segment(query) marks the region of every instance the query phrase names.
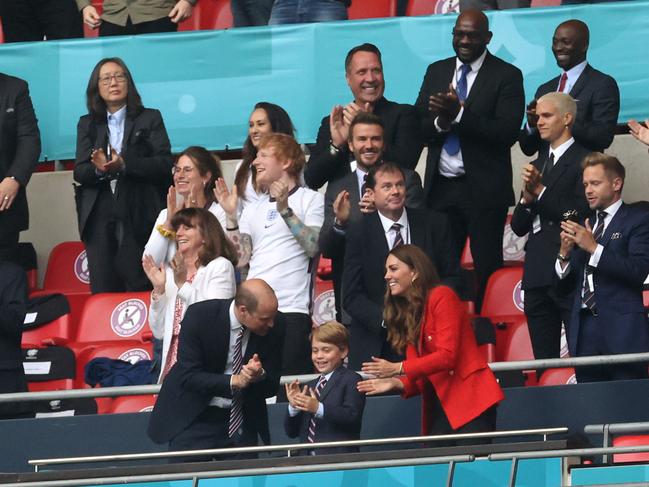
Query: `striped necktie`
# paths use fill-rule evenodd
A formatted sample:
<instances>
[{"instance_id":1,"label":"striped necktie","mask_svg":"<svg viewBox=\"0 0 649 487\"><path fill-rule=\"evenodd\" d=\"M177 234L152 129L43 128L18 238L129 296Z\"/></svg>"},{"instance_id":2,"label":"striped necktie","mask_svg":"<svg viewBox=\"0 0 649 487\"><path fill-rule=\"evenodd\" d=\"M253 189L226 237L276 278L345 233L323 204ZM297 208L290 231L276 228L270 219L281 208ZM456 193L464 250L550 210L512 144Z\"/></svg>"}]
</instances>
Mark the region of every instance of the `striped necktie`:
<instances>
[{"instance_id":1,"label":"striped necktie","mask_svg":"<svg viewBox=\"0 0 649 487\"><path fill-rule=\"evenodd\" d=\"M401 232L402 225L398 223L394 223L391 227L391 230L395 232L395 237L391 248L393 249L398 247L404 244L403 236Z\"/></svg>"},{"instance_id":2,"label":"striped necktie","mask_svg":"<svg viewBox=\"0 0 649 487\"><path fill-rule=\"evenodd\" d=\"M230 415L228 434L230 438L234 435L241 426L243 422L243 403L240 390L235 390L233 393ZM245 329L245 327L241 326L237 335L233 351L232 375L238 374L241 372L243 363L242 350L242 341Z\"/></svg>"},{"instance_id":3,"label":"striped necktie","mask_svg":"<svg viewBox=\"0 0 649 487\"><path fill-rule=\"evenodd\" d=\"M311 443L315 442L316 422L315 415L312 415L309 424L307 437L307 441ZM324 375L321 375L316 387L315 393L317 398L319 399L321 393L327 383L327 381Z\"/></svg>"},{"instance_id":4,"label":"striped necktie","mask_svg":"<svg viewBox=\"0 0 649 487\"><path fill-rule=\"evenodd\" d=\"M591 281L592 269L587 264L585 271L585 278L583 283L582 296L582 301L595 316L597 312L596 309L595 295L594 290L591 290L589 282ZM593 237L597 243L602 236L604 229L604 221L607 214L605 211L598 211L597 216L597 225L593 232Z\"/></svg>"}]
</instances>

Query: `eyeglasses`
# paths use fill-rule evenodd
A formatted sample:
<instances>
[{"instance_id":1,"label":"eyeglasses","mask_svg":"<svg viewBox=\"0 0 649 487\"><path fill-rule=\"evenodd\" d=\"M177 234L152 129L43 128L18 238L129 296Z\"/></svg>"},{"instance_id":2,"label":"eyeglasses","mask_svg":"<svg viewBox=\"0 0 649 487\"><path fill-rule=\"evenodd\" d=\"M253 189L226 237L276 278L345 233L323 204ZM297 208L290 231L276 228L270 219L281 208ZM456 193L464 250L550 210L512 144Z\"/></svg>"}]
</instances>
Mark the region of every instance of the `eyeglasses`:
<instances>
[{"instance_id":1,"label":"eyeglasses","mask_svg":"<svg viewBox=\"0 0 649 487\"><path fill-rule=\"evenodd\" d=\"M114 80L119 84L124 83L126 80L126 75L123 73L114 73L116 74L107 75L99 78L99 83L102 85L107 86L111 84L112 79L116 79Z\"/></svg>"},{"instance_id":2,"label":"eyeglasses","mask_svg":"<svg viewBox=\"0 0 649 487\"><path fill-rule=\"evenodd\" d=\"M173 166L171 171L173 176L180 173L184 173L185 175L189 175L194 171L193 167L186 166L188 167L183 167Z\"/></svg>"}]
</instances>

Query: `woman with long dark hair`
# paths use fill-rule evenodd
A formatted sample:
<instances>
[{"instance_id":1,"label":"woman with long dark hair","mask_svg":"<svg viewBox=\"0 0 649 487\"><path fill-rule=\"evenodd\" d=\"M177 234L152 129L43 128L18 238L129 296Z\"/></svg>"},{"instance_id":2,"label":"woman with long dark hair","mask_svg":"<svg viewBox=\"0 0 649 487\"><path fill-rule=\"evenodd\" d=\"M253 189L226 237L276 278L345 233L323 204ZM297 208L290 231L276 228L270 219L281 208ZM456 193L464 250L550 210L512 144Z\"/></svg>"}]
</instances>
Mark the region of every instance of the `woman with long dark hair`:
<instances>
[{"instance_id":1,"label":"woman with long dark hair","mask_svg":"<svg viewBox=\"0 0 649 487\"><path fill-rule=\"evenodd\" d=\"M185 208L175 213L171 220L177 251L169 263L157 264L151 256L145 255L142 261L142 266L153 287L149 319L150 326L156 339L162 339L161 381L175 363L181 322L188 305L208 299L226 299L233 298L236 290L236 285L234 268L237 263L237 254L235 248L227 238L219 222L211 212L202 208Z\"/></svg>"},{"instance_id":2,"label":"woman with long dark hair","mask_svg":"<svg viewBox=\"0 0 649 487\"><path fill-rule=\"evenodd\" d=\"M396 390L405 397L422 394L422 435L494 431L496 424L496 404L504 398L501 389L478 348L465 307L452 289L442 285L432 262L422 250L413 245L402 245L391 250L386 261L386 288L384 316L388 331L388 339L394 350L406 354L406 360L396 363L377 358L363 364L362 371L378 378L359 382L358 390L371 395ZM480 443L478 439L468 443Z\"/></svg>"},{"instance_id":3,"label":"woman with long dark hair","mask_svg":"<svg viewBox=\"0 0 649 487\"><path fill-rule=\"evenodd\" d=\"M226 224L226 216L224 211L216 200L214 194L215 181L223 176L222 170L219 158L202 147L196 146L189 146L177 158L172 170L173 176L173 186L169 187L167 194L167 208L160 211L154 227L144 249L144 255L151 255L156 263L160 264L171 261L176 251L175 238L172 223L173 216L183 208L203 208L211 212L216 218L224 229Z\"/></svg>"},{"instance_id":4,"label":"woman with long dark hair","mask_svg":"<svg viewBox=\"0 0 649 487\"><path fill-rule=\"evenodd\" d=\"M81 117L77 129L76 161L74 170L75 194L80 236L86 246L92 293L147 290L150 286L140 264L143 249L159 212L165 205L165 194L170 184L173 162L169 140L160 112L144 107L130 72L124 62L118 58L104 58L96 65L91 74L86 91L88 114Z\"/></svg>"},{"instance_id":5,"label":"woman with long dark hair","mask_svg":"<svg viewBox=\"0 0 649 487\"><path fill-rule=\"evenodd\" d=\"M240 200L244 205L257 200L259 189L256 184L255 170L252 164L257 155L257 147L263 136L269 133L283 133L294 137L295 129L287 112L281 106L268 102L259 102L255 106L249 120L248 136L244 142L242 163L237 167L234 183Z\"/></svg>"}]
</instances>

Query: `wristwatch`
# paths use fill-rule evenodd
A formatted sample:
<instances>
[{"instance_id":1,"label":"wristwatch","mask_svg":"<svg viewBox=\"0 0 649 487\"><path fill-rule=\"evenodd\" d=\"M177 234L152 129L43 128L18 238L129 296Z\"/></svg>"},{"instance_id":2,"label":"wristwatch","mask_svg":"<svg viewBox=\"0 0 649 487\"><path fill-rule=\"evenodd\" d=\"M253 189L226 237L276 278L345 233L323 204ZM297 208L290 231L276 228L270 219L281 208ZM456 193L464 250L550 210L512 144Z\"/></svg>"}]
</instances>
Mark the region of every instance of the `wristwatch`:
<instances>
[{"instance_id":1,"label":"wristwatch","mask_svg":"<svg viewBox=\"0 0 649 487\"><path fill-rule=\"evenodd\" d=\"M339 154L340 150L340 148L336 146L333 142L333 140L330 140L329 149L329 151L330 155L335 156L336 156Z\"/></svg>"},{"instance_id":2,"label":"wristwatch","mask_svg":"<svg viewBox=\"0 0 649 487\"><path fill-rule=\"evenodd\" d=\"M293 210L289 207L288 207L284 210L280 211L280 216L281 214L282 218L289 218L293 216L294 214Z\"/></svg>"},{"instance_id":3,"label":"wristwatch","mask_svg":"<svg viewBox=\"0 0 649 487\"><path fill-rule=\"evenodd\" d=\"M557 257L559 261L563 262L567 262L570 260L570 256L568 255L565 256L560 253L558 253Z\"/></svg>"}]
</instances>

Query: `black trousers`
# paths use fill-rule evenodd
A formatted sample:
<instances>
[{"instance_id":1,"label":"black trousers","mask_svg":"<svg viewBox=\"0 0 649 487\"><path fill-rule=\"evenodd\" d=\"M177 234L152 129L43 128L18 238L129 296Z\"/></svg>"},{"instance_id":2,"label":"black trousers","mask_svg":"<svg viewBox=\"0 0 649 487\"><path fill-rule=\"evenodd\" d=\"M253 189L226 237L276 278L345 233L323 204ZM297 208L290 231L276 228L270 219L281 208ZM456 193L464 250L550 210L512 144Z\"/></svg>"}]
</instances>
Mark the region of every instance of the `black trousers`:
<instances>
[{"instance_id":1,"label":"black trousers","mask_svg":"<svg viewBox=\"0 0 649 487\"><path fill-rule=\"evenodd\" d=\"M606 326L614 326L614 322L605 324L595 318L588 309L583 309L579 316L580 324L577 348L577 356L585 356L608 355L612 353L608 346L606 338ZM576 378L578 383L616 380L643 379L649 377L647 363L631 363L616 365L599 365L576 368Z\"/></svg>"},{"instance_id":2,"label":"black trousers","mask_svg":"<svg viewBox=\"0 0 649 487\"><path fill-rule=\"evenodd\" d=\"M99 37L123 35L133 35L153 33L174 32L178 30L178 24L174 23L167 16L156 20L134 24L133 24L129 18L126 25L122 26L102 20L99 29Z\"/></svg>"},{"instance_id":3,"label":"black trousers","mask_svg":"<svg viewBox=\"0 0 649 487\"><path fill-rule=\"evenodd\" d=\"M0 12L5 42L18 42L41 41L44 37L50 40L76 38L83 38L83 27L81 14L78 10L74 0L3 0L0 4Z\"/></svg>"},{"instance_id":4,"label":"black trousers","mask_svg":"<svg viewBox=\"0 0 649 487\"><path fill-rule=\"evenodd\" d=\"M433 405L431 427L428 435L466 434L495 431L497 418L497 405L492 406L475 418L457 429L453 429L450 424L437 395L432 385L427 382L427 388L431 394ZM491 438L483 438L479 439L470 439L441 441L432 442L425 446L429 447L462 446L481 444L491 444Z\"/></svg>"},{"instance_id":5,"label":"black trousers","mask_svg":"<svg viewBox=\"0 0 649 487\"><path fill-rule=\"evenodd\" d=\"M524 306L533 350L535 359L560 358L561 324L569 322L571 310L571 299L558 295L553 285L525 290ZM537 377L541 375L543 371L537 371Z\"/></svg>"},{"instance_id":6,"label":"black trousers","mask_svg":"<svg viewBox=\"0 0 649 487\"><path fill-rule=\"evenodd\" d=\"M114 213L114 198L107 186L98 196L90 216L86 224L82 237L87 252L91 291L92 293L145 291L151 289L151 285L143 271L141 263L143 247L138 244L126 224L116 219Z\"/></svg>"},{"instance_id":7,"label":"black trousers","mask_svg":"<svg viewBox=\"0 0 649 487\"><path fill-rule=\"evenodd\" d=\"M311 347L309 338L312 327L312 321L310 315L303 313L292 313L284 313L286 326L282 365L282 375L292 375L309 374L313 372L313 365L311 359Z\"/></svg>"},{"instance_id":8,"label":"black trousers","mask_svg":"<svg viewBox=\"0 0 649 487\"><path fill-rule=\"evenodd\" d=\"M246 430L245 426L231 438L228 437L230 410L214 406L208 406L189 426L170 441L169 446L169 451L212 449L251 446L257 446L256 433ZM198 462L216 460L225 460L249 458L256 457L249 455L229 455L212 455L188 457L178 457L170 460L171 463L188 462Z\"/></svg>"},{"instance_id":9,"label":"black trousers","mask_svg":"<svg viewBox=\"0 0 649 487\"><path fill-rule=\"evenodd\" d=\"M437 174L434 181L429 202L431 208L446 214L448 218L456 252L459 259L465 245L467 236L470 238L470 247L474 262L478 289L476 305L479 312L488 279L492 273L503 266L503 236L508 208L489 208L482 205L470 203L471 193L465 176L457 178L446 178Z\"/></svg>"}]
</instances>

